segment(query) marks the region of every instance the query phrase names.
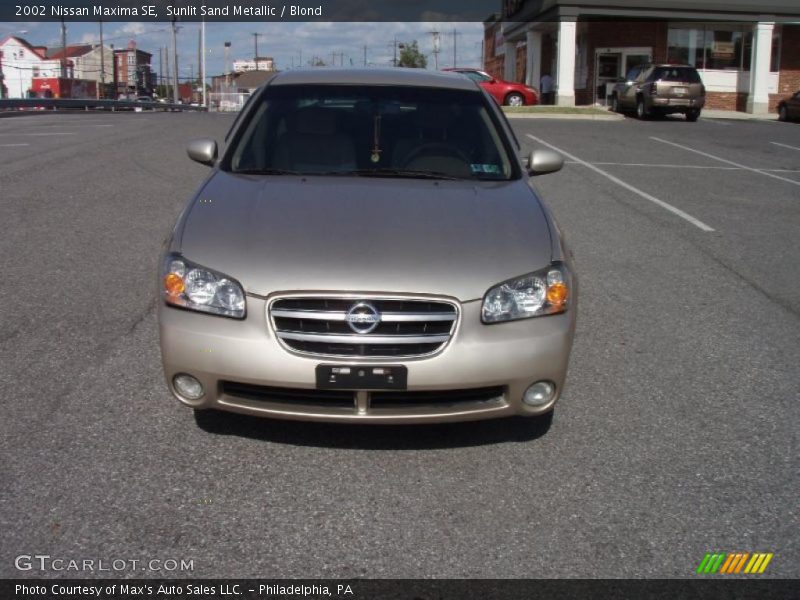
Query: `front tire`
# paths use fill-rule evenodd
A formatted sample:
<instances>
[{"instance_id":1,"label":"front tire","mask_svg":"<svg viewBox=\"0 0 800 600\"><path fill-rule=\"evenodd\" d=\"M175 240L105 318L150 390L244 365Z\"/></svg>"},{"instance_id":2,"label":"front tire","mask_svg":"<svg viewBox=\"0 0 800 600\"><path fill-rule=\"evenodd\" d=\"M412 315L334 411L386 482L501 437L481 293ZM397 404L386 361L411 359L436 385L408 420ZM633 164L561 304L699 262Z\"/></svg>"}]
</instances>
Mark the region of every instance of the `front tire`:
<instances>
[{"instance_id":1,"label":"front tire","mask_svg":"<svg viewBox=\"0 0 800 600\"><path fill-rule=\"evenodd\" d=\"M636 112L637 118L641 120L646 120L649 116L649 112L644 103L644 99L640 97L637 99Z\"/></svg>"},{"instance_id":2,"label":"front tire","mask_svg":"<svg viewBox=\"0 0 800 600\"><path fill-rule=\"evenodd\" d=\"M524 106L525 102L524 103L524 98L521 94L517 93L511 93L506 96L505 100L505 104L509 106Z\"/></svg>"}]
</instances>

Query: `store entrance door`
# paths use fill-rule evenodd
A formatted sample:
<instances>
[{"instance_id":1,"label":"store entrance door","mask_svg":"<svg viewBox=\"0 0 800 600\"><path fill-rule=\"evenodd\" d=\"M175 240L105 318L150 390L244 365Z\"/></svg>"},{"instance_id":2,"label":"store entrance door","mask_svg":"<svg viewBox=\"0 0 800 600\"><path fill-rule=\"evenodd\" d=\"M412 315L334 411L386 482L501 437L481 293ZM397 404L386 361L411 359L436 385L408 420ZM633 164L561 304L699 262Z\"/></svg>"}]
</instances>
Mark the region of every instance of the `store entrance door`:
<instances>
[{"instance_id":1,"label":"store entrance door","mask_svg":"<svg viewBox=\"0 0 800 600\"><path fill-rule=\"evenodd\" d=\"M641 64L651 62L652 58L652 48L644 47L634 48L598 48L595 52L595 69L594 86L596 100L605 106L615 84L632 68Z\"/></svg>"},{"instance_id":2,"label":"store entrance door","mask_svg":"<svg viewBox=\"0 0 800 600\"><path fill-rule=\"evenodd\" d=\"M606 99L619 77L622 66L622 52L598 52L596 56L595 84L596 94L596 100L605 105Z\"/></svg>"}]
</instances>

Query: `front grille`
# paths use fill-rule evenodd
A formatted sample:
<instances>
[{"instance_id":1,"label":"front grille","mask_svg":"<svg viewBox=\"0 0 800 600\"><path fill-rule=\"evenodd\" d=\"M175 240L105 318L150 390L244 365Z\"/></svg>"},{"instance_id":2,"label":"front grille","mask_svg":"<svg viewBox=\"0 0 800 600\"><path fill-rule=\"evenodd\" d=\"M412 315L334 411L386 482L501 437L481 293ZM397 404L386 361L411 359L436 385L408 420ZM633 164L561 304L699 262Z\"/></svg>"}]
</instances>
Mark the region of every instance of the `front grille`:
<instances>
[{"instance_id":1,"label":"front grille","mask_svg":"<svg viewBox=\"0 0 800 600\"><path fill-rule=\"evenodd\" d=\"M370 407L383 408L409 406L449 405L463 403L486 402L504 398L504 387L498 386L494 387L457 390L429 391L394 391L372 392L370 398Z\"/></svg>"},{"instance_id":2,"label":"front grille","mask_svg":"<svg viewBox=\"0 0 800 600\"><path fill-rule=\"evenodd\" d=\"M449 340L455 328L458 316L457 307L450 302L410 299L293 297L275 300L270 307L270 317L277 336L287 347L299 352L318 355L353 357L410 357L431 354L442 348ZM373 320L352 325L347 321L353 310L359 316Z\"/></svg>"},{"instance_id":3,"label":"front grille","mask_svg":"<svg viewBox=\"0 0 800 600\"><path fill-rule=\"evenodd\" d=\"M332 407L343 407L352 408L354 404L354 396L352 391L268 387L235 382L222 382L222 393L228 396L250 400L270 402L287 405L306 405Z\"/></svg>"},{"instance_id":4,"label":"front grille","mask_svg":"<svg viewBox=\"0 0 800 600\"><path fill-rule=\"evenodd\" d=\"M365 402L360 412L357 400L358 392L351 390L332 390L289 388L255 385L238 382L222 381L220 390L229 403L237 404L237 400L261 404L279 412L317 412L327 409L333 414L384 414L388 411L394 414L421 414L427 411L452 412L467 410L481 410L489 406L505 404L505 388L501 386L467 389L426 391L412 391L402 390L365 392Z\"/></svg>"}]
</instances>

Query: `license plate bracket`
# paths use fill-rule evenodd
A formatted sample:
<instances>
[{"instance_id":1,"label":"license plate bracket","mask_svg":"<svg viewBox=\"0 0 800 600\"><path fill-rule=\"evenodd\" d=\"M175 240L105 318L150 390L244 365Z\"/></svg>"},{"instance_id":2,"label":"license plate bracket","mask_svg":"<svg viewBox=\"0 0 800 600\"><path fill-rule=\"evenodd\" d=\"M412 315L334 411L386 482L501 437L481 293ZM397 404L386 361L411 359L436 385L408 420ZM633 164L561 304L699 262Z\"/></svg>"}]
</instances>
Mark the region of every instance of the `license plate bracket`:
<instances>
[{"instance_id":1,"label":"license plate bracket","mask_svg":"<svg viewBox=\"0 0 800 600\"><path fill-rule=\"evenodd\" d=\"M316 367L316 385L318 389L382 390L389 389L394 390L398 389L403 390L407 388L407 367L400 365L348 365L320 364Z\"/></svg>"}]
</instances>

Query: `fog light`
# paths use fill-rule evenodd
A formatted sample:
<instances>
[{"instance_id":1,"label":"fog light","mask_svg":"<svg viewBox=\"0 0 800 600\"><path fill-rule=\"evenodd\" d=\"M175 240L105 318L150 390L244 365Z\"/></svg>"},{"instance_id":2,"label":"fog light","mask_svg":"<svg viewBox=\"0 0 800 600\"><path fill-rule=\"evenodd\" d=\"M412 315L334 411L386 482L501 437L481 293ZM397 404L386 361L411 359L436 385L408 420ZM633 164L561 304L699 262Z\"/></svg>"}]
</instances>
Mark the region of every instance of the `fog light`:
<instances>
[{"instance_id":1,"label":"fog light","mask_svg":"<svg viewBox=\"0 0 800 600\"><path fill-rule=\"evenodd\" d=\"M188 374L178 374L173 379L173 383L176 390L180 395L189 400L197 400L204 395L204 390L202 385L199 380Z\"/></svg>"},{"instance_id":2,"label":"fog light","mask_svg":"<svg viewBox=\"0 0 800 600\"><path fill-rule=\"evenodd\" d=\"M550 402L554 396L555 386L553 383L546 381L539 381L530 386L525 392L523 397L523 401L526 405L537 407L542 406Z\"/></svg>"}]
</instances>

